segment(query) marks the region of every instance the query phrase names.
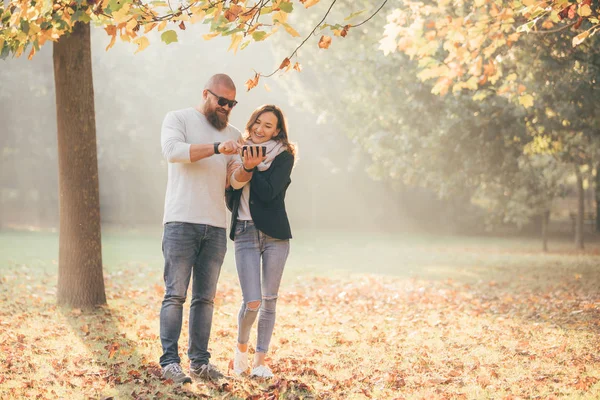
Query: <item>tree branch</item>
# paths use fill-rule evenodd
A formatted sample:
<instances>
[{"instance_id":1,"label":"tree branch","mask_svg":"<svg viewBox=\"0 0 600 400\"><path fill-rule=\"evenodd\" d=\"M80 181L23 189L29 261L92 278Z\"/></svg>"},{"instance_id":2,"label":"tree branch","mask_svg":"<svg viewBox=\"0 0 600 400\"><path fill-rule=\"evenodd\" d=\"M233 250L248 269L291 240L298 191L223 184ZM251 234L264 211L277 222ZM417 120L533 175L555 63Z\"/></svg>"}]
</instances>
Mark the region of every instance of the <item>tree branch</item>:
<instances>
[{"instance_id":1,"label":"tree branch","mask_svg":"<svg viewBox=\"0 0 600 400\"><path fill-rule=\"evenodd\" d=\"M324 22L327 17L330 13L337 0L333 0L329 8L321 20L306 37L301 44L296 47L296 48L287 59L290 60L306 42ZM368 18L362 22L358 24L354 25L348 25L351 27L356 27L360 26L364 24L370 20L384 7L388 0L384 0L380 7ZM258 75L266 78L272 76L282 68L278 68L271 73L267 75L259 74Z\"/></svg>"},{"instance_id":2,"label":"tree branch","mask_svg":"<svg viewBox=\"0 0 600 400\"><path fill-rule=\"evenodd\" d=\"M291 59L297 52L314 33L323 23L331 11L337 0L333 0L329 8L325 14L320 22L315 26L311 32L303 41L292 53L289 57L286 58ZM258 74L259 76L266 77L270 77L280 70L280 68L278 68L270 74L268 75Z\"/></svg>"},{"instance_id":3,"label":"tree branch","mask_svg":"<svg viewBox=\"0 0 600 400\"><path fill-rule=\"evenodd\" d=\"M351 25L351 27L358 27L364 24L370 20L384 7L387 2L387 0L384 0L384 1L378 9L368 18L364 21L356 25Z\"/></svg>"},{"instance_id":4,"label":"tree branch","mask_svg":"<svg viewBox=\"0 0 600 400\"><path fill-rule=\"evenodd\" d=\"M537 31L531 31L527 33L536 34L549 34L558 33L562 31L566 30L573 26L578 22L576 21L569 24L553 30Z\"/></svg>"}]
</instances>

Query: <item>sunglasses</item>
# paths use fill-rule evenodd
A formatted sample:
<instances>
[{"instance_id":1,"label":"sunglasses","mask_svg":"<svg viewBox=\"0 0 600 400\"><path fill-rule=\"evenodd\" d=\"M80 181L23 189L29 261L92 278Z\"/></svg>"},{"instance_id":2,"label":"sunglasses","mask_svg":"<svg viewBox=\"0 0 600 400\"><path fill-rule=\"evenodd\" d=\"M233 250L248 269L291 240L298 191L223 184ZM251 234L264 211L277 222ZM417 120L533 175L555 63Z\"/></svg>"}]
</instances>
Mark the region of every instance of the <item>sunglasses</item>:
<instances>
[{"instance_id":1,"label":"sunglasses","mask_svg":"<svg viewBox=\"0 0 600 400\"><path fill-rule=\"evenodd\" d=\"M234 107L234 106L239 103L235 100L230 100L226 98L217 95L210 90L206 89L207 91L217 98L217 102L219 106L223 107L226 105L228 105L230 109Z\"/></svg>"}]
</instances>

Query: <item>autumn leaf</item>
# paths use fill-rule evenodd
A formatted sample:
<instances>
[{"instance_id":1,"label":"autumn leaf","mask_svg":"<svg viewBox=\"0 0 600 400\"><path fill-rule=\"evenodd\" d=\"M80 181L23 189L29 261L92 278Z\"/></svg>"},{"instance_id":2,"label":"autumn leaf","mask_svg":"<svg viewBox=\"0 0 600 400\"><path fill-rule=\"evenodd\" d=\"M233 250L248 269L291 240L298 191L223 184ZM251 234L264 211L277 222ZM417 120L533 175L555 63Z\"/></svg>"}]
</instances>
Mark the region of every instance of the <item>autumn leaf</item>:
<instances>
[{"instance_id":1,"label":"autumn leaf","mask_svg":"<svg viewBox=\"0 0 600 400\"><path fill-rule=\"evenodd\" d=\"M324 35L320 38L318 45L319 48L324 49L328 49L330 45L332 40L331 37Z\"/></svg>"},{"instance_id":2,"label":"autumn leaf","mask_svg":"<svg viewBox=\"0 0 600 400\"><path fill-rule=\"evenodd\" d=\"M229 22L233 22L237 19L239 14L244 10L241 6L234 4L233 4L225 11L224 16Z\"/></svg>"},{"instance_id":3,"label":"autumn leaf","mask_svg":"<svg viewBox=\"0 0 600 400\"><path fill-rule=\"evenodd\" d=\"M249 91L258 85L259 80L260 76L258 73L256 73L254 78L247 81L246 81L245 85L247 89L247 91Z\"/></svg>"},{"instance_id":4,"label":"autumn leaf","mask_svg":"<svg viewBox=\"0 0 600 400\"><path fill-rule=\"evenodd\" d=\"M583 17L587 17L591 15L592 13L592 11L590 5L586 4L584 4L579 7L579 9L578 14Z\"/></svg>"},{"instance_id":5,"label":"autumn leaf","mask_svg":"<svg viewBox=\"0 0 600 400\"><path fill-rule=\"evenodd\" d=\"M144 36L134 40L134 44L135 42L138 46L137 50L133 53L135 54L142 51L148 47L150 43L147 37Z\"/></svg>"},{"instance_id":6,"label":"autumn leaf","mask_svg":"<svg viewBox=\"0 0 600 400\"><path fill-rule=\"evenodd\" d=\"M178 40L178 39L176 31L172 30L169 30L162 33L161 38L162 41L167 44L168 44L179 41Z\"/></svg>"},{"instance_id":7,"label":"autumn leaf","mask_svg":"<svg viewBox=\"0 0 600 400\"><path fill-rule=\"evenodd\" d=\"M282 62L280 65L279 69L283 69L289 65L290 65L290 61L289 58L286 57Z\"/></svg>"},{"instance_id":8,"label":"autumn leaf","mask_svg":"<svg viewBox=\"0 0 600 400\"><path fill-rule=\"evenodd\" d=\"M205 34L202 36L204 40L209 40L215 38L217 36L219 36L219 32L211 32L213 33Z\"/></svg>"},{"instance_id":9,"label":"autumn leaf","mask_svg":"<svg viewBox=\"0 0 600 400\"><path fill-rule=\"evenodd\" d=\"M243 39L243 35L239 34L235 33L237 34L232 35L231 42L230 47L229 45L228 51L233 50L234 54L236 54L239 47Z\"/></svg>"},{"instance_id":10,"label":"autumn leaf","mask_svg":"<svg viewBox=\"0 0 600 400\"><path fill-rule=\"evenodd\" d=\"M186 30L186 27L184 21L180 21L182 22L178 25L181 30Z\"/></svg>"},{"instance_id":11,"label":"autumn leaf","mask_svg":"<svg viewBox=\"0 0 600 400\"><path fill-rule=\"evenodd\" d=\"M297 62L296 62L293 67L293 69L299 72L301 72L301 68L302 69L300 64Z\"/></svg>"},{"instance_id":12,"label":"autumn leaf","mask_svg":"<svg viewBox=\"0 0 600 400\"><path fill-rule=\"evenodd\" d=\"M519 97L519 103L526 108L528 108L532 107L534 103L534 99L532 95L528 94L526 94Z\"/></svg>"},{"instance_id":13,"label":"autumn leaf","mask_svg":"<svg viewBox=\"0 0 600 400\"><path fill-rule=\"evenodd\" d=\"M300 2L306 7L304 8L308 8L318 3L321 0L300 0Z\"/></svg>"},{"instance_id":14,"label":"autumn leaf","mask_svg":"<svg viewBox=\"0 0 600 400\"><path fill-rule=\"evenodd\" d=\"M107 34L111 36L111 40L105 50L107 51L112 47L113 47L116 41L117 27L113 25L110 25L104 28L107 33Z\"/></svg>"},{"instance_id":15,"label":"autumn leaf","mask_svg":"<svg viewBox=\"0 0 600 400\"><path fill-rule=\"evenodd\" d=\"M286 31L287 32L293 37L299 37L300 35L295 29L288 24L286 23L283 24L283 25Z\"/></svg>"},{"instance_id":16,"label":"autumn leaf","mask_svg":"<svg viewBox=\"0 0 600 400\"><path fill-rule=\"evenodd\" d=\"M575 47L580 44L589 36L590 32L589 31L585 31L581 33L573 38L572 42L572 46Z\"/></svg>"}]
</instances>

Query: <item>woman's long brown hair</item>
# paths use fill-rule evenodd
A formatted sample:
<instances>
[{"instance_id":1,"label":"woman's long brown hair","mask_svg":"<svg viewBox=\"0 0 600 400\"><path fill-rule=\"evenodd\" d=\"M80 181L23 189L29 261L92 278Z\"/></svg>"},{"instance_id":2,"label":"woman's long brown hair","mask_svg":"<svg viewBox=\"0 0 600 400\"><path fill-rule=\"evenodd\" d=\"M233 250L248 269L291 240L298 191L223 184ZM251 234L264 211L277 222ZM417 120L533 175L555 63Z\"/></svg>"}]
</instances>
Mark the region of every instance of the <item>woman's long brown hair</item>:
<instances>
[{"instance_id":1,"label":"woman's long brown hair","mask_svg":"<svg viewBox=\"0 0 600 400\"><path fill-rule=\"evenodd\" d=\"M281 109L274 105L264 105L259 107L253 112L246 125L244 138L247 139L250 137L250 130L259 117L266 112L272 112L276 117L278 122L276 127L279 131L278 135L271 140L274 140L283 143L291 154L295 156L296 154L296 146L289 141L287 126L287 122Z\"/></svg>"}]
</instances>

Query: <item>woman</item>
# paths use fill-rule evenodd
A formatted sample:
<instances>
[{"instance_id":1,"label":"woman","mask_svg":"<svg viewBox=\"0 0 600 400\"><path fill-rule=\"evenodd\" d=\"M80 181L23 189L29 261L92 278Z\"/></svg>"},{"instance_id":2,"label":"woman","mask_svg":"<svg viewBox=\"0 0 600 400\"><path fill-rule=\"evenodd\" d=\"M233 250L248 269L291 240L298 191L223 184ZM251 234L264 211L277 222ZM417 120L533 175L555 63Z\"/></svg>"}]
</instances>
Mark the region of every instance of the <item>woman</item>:
<instances>
[{"instance_id":1,"label":"woman","mask_svg":"<svg viewBox=\"0 0 600 400\"><path fill-rule=\"evenodd\" d=\"M230 237L235 243L235 258L243 299L238 318L238 338L234 353L234 373L240 375L248 370L248 342L251 329L258 315L257 342L252 371L250 375L263 378L272 378L273 374L265 362L275 322L276 301L285 264L289 253L291 232L284 201L287 188L291 182L290 177L295 157L295 146L289 142L285 118L280 108L273 105L265 105L255 110L247 123L244 138L247 145L255 145L266 146L266 157L259 152L242 151L241 164L230 176L231 185L235 190L228 202L232 213Z\"/></svg>"}]
</instances>

